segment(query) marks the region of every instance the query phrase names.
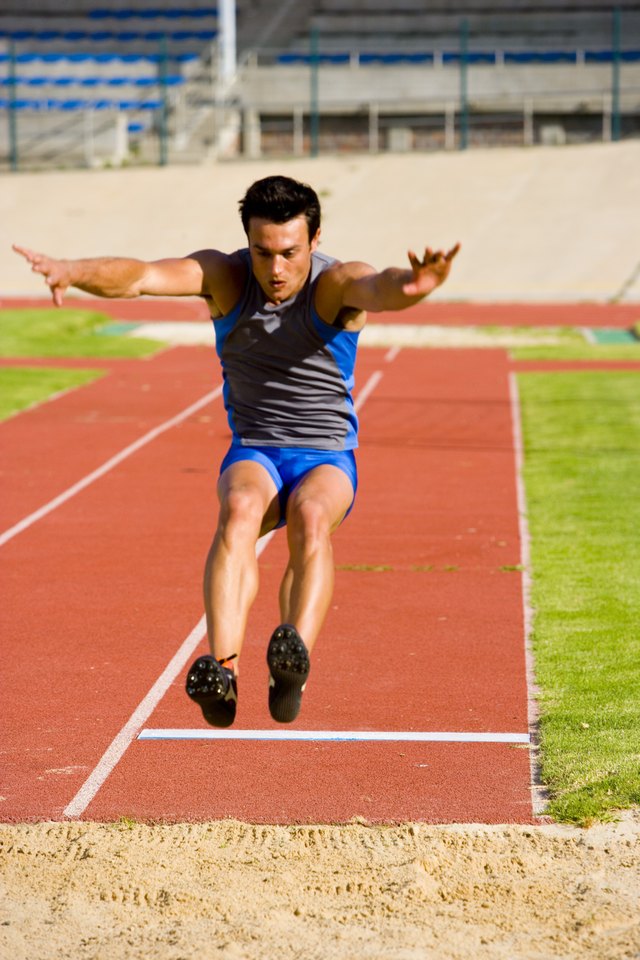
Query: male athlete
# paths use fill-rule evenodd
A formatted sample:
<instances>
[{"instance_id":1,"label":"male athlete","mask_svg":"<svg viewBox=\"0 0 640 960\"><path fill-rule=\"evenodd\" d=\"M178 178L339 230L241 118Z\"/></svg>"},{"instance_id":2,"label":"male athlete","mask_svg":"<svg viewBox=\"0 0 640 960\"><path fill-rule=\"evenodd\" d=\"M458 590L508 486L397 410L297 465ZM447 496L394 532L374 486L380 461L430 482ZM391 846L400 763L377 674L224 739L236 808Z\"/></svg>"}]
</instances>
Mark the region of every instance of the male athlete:
<instances>
[{"instance_id":1,"label":"male athlete","mask_svg":"<svg viewBox=\"0 0 640 960\"><path fill-rule=\"evenodd\" d=\"M253 183L239 205L249 247L227 254L217 250L202 250L182 258L148 262L127 258L57 260L22 247L14 247L45 279L58 307L70 285L97 296L117 298L199 295L206 300L213 319L224 380L224 400L233 439L221 466L218 487L220 506L218 525L205 567L204 598L211 655L198 657L187 673L186 690L212 726L227 727L236 719L238 663L248 616L258 588L257 539L286 523L289 558L279 592L281 621L268 644L269 710L274 720L285 723L296 719L310 668L310 656L332 597L334 574L330 537L353 506L357 482L354 450L357 445L357 423L351 395L357 341L368 312L400 310L417 303L445 281L460 245L445 253L427 248L422 260L409 251L410 269L388 268L378 273L364 262L340 262L318 251L321 206L313 188L287 177L271 176Z\"/></svg>"}]
</instances>

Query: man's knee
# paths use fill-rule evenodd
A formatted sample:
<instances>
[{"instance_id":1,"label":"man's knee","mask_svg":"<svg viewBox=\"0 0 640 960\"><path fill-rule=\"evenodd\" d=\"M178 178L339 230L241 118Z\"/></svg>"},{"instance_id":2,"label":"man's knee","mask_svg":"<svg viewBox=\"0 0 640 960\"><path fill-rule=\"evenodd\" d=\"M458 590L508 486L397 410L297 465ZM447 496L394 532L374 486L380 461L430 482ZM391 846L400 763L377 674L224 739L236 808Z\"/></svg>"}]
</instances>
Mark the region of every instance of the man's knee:
<instances>
[{"instance_id":1,"label":"man's knee","mask_svg":"<svg viewBox=\"0 0 640 960\"><path fill-rule=\"evenodd\" d=\"M329 539L331 527L331 517L328 507L322 500L304 496L291 498L288 505L287 522L290 538L292 538L300 545L316 547L315 546Z\"/></svg>"},{"instance_id":2,"label":"man's knee","mask_svg":"<svg viewBox=\"0 0 640 960\"><path fill-rule=\"evenodd\" d=\"M262 497L259 491L250 487L231 488L227 491L221 501L218 528L224 535L245 535L257 538L261 528L265 511Z\"/></svg>"}]
</instances>

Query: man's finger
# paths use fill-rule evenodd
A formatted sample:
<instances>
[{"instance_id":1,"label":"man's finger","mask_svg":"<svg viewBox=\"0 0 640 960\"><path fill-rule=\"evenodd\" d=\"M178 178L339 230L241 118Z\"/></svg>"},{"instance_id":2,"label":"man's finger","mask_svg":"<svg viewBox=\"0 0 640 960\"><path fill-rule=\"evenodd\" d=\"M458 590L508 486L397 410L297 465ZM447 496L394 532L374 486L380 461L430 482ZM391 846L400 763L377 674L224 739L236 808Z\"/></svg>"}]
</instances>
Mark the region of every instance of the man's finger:
<instances>
[{"instance_id":1,"label":"man's finger","mask_svg":"<svg viewBox=\"0 0 640 960\"><path fill-rule=\"evenodd\" d=\"M450 262L457 254L460 249L460 243L456 243L454 247L446 254L445 259Z\"/></svg>"},{"instance_id":2,"label":"man's finger","mask_svg":"<svg viewBox=\"0 0 640 960\"><path fill-rule=\"evenodd\" d=\"M31 249L20 246L16 244L13 244L13 250L21 255L30 262L32 263L38 258L42 256L42 255Z\"/></svg>"}]
</instances>

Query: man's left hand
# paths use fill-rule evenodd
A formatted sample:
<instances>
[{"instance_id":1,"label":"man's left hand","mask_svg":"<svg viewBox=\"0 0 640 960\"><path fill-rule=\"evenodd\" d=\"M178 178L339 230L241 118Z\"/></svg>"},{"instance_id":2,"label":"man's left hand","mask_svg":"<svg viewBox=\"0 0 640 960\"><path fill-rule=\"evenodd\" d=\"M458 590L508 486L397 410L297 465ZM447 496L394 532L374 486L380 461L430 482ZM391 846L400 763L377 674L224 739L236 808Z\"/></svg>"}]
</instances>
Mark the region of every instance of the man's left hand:
<instances>
[{"instance_id":1,"label":"man's left hand","mask_svg":"<svg viewBox=\"0 0 640 960\"><path fill-rule=\"evenodd\" d=\"M403 286L403 293L409 296L425 296L445 281L450 271L452 261L460 249L460 244L458 243L446 253L440 250L434 252L431 248L426 248L423 259L419 259L413 251L409 251L408 255L413 273L413 280Z\"/></svg>"}]
</instances>

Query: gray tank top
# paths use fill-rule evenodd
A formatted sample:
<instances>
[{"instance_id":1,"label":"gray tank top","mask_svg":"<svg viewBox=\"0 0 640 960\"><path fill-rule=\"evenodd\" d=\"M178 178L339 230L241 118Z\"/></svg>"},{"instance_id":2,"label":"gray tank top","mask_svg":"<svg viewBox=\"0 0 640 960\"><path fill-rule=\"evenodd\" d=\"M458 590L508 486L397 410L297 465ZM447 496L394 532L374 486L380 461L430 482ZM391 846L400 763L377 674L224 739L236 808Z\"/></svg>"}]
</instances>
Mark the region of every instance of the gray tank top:
<instances>
[{"instance_id":1,"label":"gray tank top","mask_svg":"<svg viewBox=\"0 0 640 960\"><path fill-rule=\"evenodd\" d=\"M227 316L214 320L216 347L222 366L224 382L223 395L234 442L249 446L303 447L324 450L343 450L356 448L358 424L352 398L358 332L351 332L323 323L313 306L317 278L336 259L317 252L312 253L311 270L305 286L293 297L277 305L270 304L252 273L249 250L238 251L247 266L248 275L246 287L240 301Z\"/></svg>"}]
</instances>

